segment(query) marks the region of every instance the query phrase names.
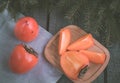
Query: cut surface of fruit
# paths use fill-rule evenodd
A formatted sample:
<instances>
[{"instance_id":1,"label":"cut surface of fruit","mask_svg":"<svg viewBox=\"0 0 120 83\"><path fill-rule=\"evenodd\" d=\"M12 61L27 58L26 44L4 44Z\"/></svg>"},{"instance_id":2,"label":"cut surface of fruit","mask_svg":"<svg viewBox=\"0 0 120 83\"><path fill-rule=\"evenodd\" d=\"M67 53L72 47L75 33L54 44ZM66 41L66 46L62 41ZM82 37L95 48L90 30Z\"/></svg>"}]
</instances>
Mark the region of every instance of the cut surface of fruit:
<instances>
[{"instance_id":1,"label":"cut surface of fruit","mask_svg":"<svg viewBox=\"0 0 120 83\"><path fill-rule=\"evenodd\" d=\"M58 44L59 55L62 55L66 50L70 42L71 37L70 30L65 28L64 28L60 30L59 37L59 46Z\"/></svg>"},{"instance_id":2,"label":"cut surface of fruit","mask_svg":"<svg viewBox=\"0 0 120 83\"><path fill-rule=\"evenodd\" d=\"M91 34L87 34L81 37L77 40L70 44L67 49L70 50L82 50L87 49L92 46L93 46L94 42L93 43L93 38Z\"/></svg>"}]
</instances>

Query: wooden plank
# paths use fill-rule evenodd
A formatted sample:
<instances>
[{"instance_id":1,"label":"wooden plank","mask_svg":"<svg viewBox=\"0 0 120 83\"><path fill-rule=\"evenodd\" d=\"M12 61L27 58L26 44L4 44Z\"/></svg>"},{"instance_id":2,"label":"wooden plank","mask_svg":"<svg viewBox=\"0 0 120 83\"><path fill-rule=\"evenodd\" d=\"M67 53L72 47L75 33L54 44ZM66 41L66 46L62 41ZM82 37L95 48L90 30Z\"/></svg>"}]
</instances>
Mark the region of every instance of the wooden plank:
<instances>
[{"instance_id":1,"label":"wooden plank","mask_svg":"<svg viewBox=\"0 0 120 83\"><path fill-rule=\"evenodd\" d=\"M106 67L106 69L104 71L104 83L108 83L108 67Z\"/></svg>"},{"instance_id":2,"label":"wooden plank","mask_svg":"<svg viewBox=\"0 0 120 83\"><path fill-rule=\"evenodd\" d=\"M65 75L61 75L63 76L56 82L59 83L74 83L72 81L68 79Z\"/></svg>"},{"instance_id":3,"label":"wooden plank","mask_svg":"<svg viewBox=\"0 0 120 83\"><path fill-rule=\"evenodd\" d=\"M69 22L65 19L64 19L63 15L59 12L55 11L57 12L54 12L50 13L50 17L49 28L49 32L53 34L53 35L59 31L60 29L69 24Z\"/></svg>"},{"instance_id":4,"label":"wooden plank","mask_svg":"<svg viewBox=\"0 0 120 83\"><path fill-rule=\"evenodd\" d=\"M104 71L97 79L92 82L93 83L104 83Z\"/></svg>"},{"instance_id":5,"label":"wooden plank","mask_svg":"<svg viewBox=\"0 0 120 83\"><path fill-rule=\"evenodd\" d=\"M120 83L120 43L118 42L114 42L113 44L109 49L111 54L111 58L110 62L108 66L108 83Z\"/></svg>"},{"instance_id":6,"label":"wooden plank","mask_svg":"<svg viewBox=\"0 0 120 83\"><path fill-rule=\"evenodd\" d=\"M50 23L49 27L49 31L54 35L56 33L62 28L67 25L71 24L71 23L67 21L69 20L64 19L64 14L61 13L61 12L55 11L57 12L52 12L50 15L50 22L48 23ZM72 83L72 81L70 81L67 77L63 75L59 81L57 82L60 83ZM93 82L96 83L104 83L104 74L102 74ZM78 21L75 21L75 23L72 23L79 26L83 26L82 27L84 30L84 26L82 21L80 20L76 20ZM83 19L85 18L81 17L79 17Z\"/></svg>"}]
</instances>

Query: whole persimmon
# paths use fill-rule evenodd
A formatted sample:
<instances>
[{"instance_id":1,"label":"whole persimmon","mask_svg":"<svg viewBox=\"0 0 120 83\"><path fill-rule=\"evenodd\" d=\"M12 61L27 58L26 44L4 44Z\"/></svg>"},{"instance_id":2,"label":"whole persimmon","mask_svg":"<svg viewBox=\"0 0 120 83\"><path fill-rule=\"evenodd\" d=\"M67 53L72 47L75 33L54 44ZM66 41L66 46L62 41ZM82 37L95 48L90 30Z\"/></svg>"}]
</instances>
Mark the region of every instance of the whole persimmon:
<instances>
[{"instance_id":1,"label":"whole persimmon","mask_svg":"<svg viewBox=\"0 0 120 83\"><path fill-rule=\"evenodd\" d=\"M23 74L31 70L38 62L37 52L35 52L32 48L22 44L19 44L15 46L13 50L9 59L9 66L12 72L19 74Z\"/></svg>"},{"instance_id":2,"label":"whole persimmon","mask_svg":"<svg viewBox=\"0 0 120 83\"><path fill-rule=\"evenodd\" d=\"M14 29L14 33L17 39L18 39L25 42L29 42L35 39L37 36L39 32L39 28L38 24L34 18L30 17L22 17L24 18L20 18L17 22Z\"/></svg>"}]
</instances>

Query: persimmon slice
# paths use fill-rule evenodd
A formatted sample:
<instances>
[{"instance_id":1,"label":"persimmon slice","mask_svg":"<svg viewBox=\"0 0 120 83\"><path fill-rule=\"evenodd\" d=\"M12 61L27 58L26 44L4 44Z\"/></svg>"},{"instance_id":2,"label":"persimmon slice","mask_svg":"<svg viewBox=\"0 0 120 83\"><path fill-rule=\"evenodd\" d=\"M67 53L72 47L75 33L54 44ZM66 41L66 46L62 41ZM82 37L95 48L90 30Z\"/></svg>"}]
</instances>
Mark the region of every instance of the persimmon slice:
<instances>
[{"instance_id":1,"label":"persimmon slice","mask_svg":"<svg viewBox=\"0 0 120 83\"><path fill-rule=\"evenodd\" d=\"M64 28L60 30L59 37L59 43L58 47L59 55L62 55L66 50L70 42L71 36L70 30L66 28Z\"/></svg>"},{"instance_id":2,"label":"persimmon slice","mask_svg":"<svg viewBox=\"0 0 120 83\"><path fill-rule=\"evenodd\" d=\"M93 46L94 42L93 43L93 38L91 34L87 34L81 37L77 40L70 44L67 49L70 50L82 50L87 49L92 46Z\"/></svg>"},{"instance_id":3,"label":"persimmon slice","mask_svg":"<svg viewBox=\"0 0 120 83\"><path fill-rule=\"evenodd\" d=\"M105 61L105 57L107 56L103 53L99 53L94 51L84 50L80 50L80 54L81 53L88 57L89 60L94 63L99 64L103 64Z\"/></svg>"},{"instance_id":4,"label":"persimmon slice","mask_svg":"<svg viewBox=\"0 0 120 83\"><path fill-rule=\"evenodd\" d=\"M80 78L79 74L80 76L80 71L84 69L85 67L89 65L89 61L87 57L80 53L76 51L68 51L64 53L63 53L61 57L60 58L60 63L61 67L68 78L72 79L73 80L78 79L79 76Z\"/></svg>"}]
</instances>

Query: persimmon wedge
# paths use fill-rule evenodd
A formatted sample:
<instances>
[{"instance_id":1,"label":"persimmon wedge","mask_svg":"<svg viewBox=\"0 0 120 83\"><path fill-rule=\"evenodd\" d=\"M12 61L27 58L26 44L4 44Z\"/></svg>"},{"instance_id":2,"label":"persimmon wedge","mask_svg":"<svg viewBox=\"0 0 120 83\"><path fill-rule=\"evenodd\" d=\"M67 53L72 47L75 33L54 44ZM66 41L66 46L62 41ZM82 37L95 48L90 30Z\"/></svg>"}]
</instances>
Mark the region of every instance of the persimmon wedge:
<instances>
[{"instance_id":1,"label":"persimmon wedge","mask_svg":"<svg viewBox=\"0 0 120 83\"><path fill-rule=\"evenodd\" d=\"M59 55L62 55L66 50L70 42L71 36L70 30L66 28L64 28L60 30L59 35L59 43L58 47Z\"/></svg>"},{"instance_id":2,"label":"persimmon wedge","mask_svg":"<svg viewBox=\"0 0 120 83\"><path fill-rule=\"evenodd\" d=\"M102 64L106 61L105 60L106 57L104 53L100 53L92 51L86 50L80 50L80 53L84 54L87 58L88 57L89 60L94 63L98 64Z\"/></svg>"},{"instance_id":3,"label":"persimmon wedge","mask_svg":"<svg viewBox=\"0 0 120 83\"><path fill-rule=\"evenodd\" d=\"M91 34L87 34L81 37L77 40L70 44L67 49L70 50L82 50L87 49L92 46L93 46L94 43L93 38Z\"/></svg>"},{"instance_id":4,"label":"persimmon wedge","mask_svg":"<svg viewBox=\"0 0 120 83\"><path fill-rule=\"evenodd\" d=\"M61 67L68 78L73 79L71 80L76 80L77 79L81 76L79 75L82 75L86 72L84 71L85 72L81 72L85 69L86 70L86 67L89 66L89 61L87 57L80 53L76 51L66 51L68 52L64 52L60 58L60 63Z\"/></svg>"}]
</instances>

